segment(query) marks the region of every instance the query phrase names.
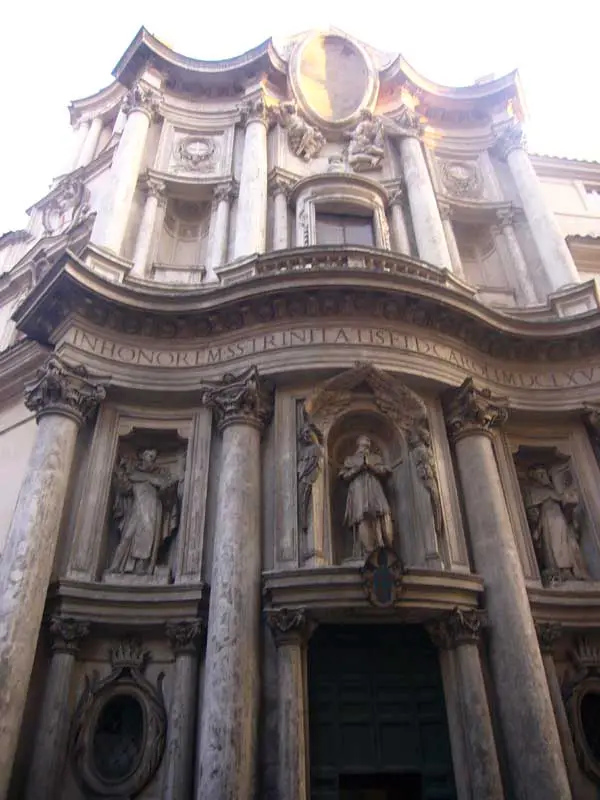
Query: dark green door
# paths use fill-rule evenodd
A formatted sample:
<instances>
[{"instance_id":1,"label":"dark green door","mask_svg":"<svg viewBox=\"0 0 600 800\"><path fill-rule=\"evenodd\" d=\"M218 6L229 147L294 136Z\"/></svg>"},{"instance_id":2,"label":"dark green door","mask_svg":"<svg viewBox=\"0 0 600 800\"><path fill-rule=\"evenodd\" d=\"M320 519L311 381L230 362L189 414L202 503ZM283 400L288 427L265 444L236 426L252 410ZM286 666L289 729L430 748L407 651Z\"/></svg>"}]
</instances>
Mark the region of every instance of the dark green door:
<instances>
[{"instance_id":1,"label":"dark green door","mask_svg":"<svg viewBox=\"0 0 600 800\"><path fill-rule=\"evenodd\" d=\"M319 626L310 643L308 661L311 785L311 800L340 800L347 798L415 798L419 800L454 800L455 790L445 706L437 653L421 626L369 625Z\"/></svg>"}]
</instances>

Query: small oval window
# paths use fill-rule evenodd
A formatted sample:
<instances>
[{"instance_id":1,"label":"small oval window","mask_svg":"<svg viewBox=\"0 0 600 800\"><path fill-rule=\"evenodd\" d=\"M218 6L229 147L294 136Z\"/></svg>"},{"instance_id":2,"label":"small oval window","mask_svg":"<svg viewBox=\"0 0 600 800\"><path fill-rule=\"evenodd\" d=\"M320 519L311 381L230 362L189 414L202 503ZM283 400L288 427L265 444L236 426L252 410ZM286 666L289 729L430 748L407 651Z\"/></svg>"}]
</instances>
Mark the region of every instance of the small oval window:
<instances>
[{"instance_id":1,"label":"small oval window","mask_svg":"<svg viewBox=\"0 0 600 800\"><path fill-rule=\"evenodd\" d=\"M587 691L581 699L581 721L586 741L588 746L596 760L600 761L600 694L592 691Z\"/></svg>"},{"instance_id":2,"label":"small oval window","mask_svg":"<svg viewBox=\"0 0 600 800\"><path fill-rule=\"evenodd\" d=\"M139 761L142 749L144 718L143 711L137 699L129 695L120 695L110 699L103 707L98 719L93 739L93 759L95 768L99 776L105 781L115 782L124 780L134 771Z\"/></svg>"}]
</instances>

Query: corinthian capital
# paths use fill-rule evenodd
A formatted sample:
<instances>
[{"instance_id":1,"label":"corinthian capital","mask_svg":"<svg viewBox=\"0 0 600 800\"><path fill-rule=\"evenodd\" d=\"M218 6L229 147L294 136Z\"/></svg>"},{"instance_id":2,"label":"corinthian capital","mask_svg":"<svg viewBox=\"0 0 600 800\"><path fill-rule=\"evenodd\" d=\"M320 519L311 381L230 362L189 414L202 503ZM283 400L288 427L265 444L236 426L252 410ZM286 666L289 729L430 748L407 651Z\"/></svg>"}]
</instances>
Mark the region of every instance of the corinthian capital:
<instances>
[{"instance_id":1,"label":"corinthian capital","mask_svg":"<svg viewBox=\"0 0 600 800\"><path fill-rule=\"evenodd\" d=\"M535 627L541 652L544 653L552 653L556 642L563 636L563 628L560 623L552 622L544 622L542 623L537 623Z\"/></svg>"},{"instance_id":2,"label":"corinthian capital","mask_svg":"<svg viewBox=\"0 0 600 800\"><path fill-rule=\"evenodd\" d=\"M273 393L271 385L259 376L257 368L253 366L238 375L229 373L225 375L219 385L205 388L202 402L215 410L220 430L231 424L246 424L253 425L261 429L267 424L271 416L273 404Z\"/></svg>"},{"instance_id":3,"label":"corinthian capital","mask_svg":"<svg viewBox=\"0 0 600 800\"><path fill-rule=\"evenodd\" d=\"M273 112L267 103L263 91L245 100L239 107L242 123L245 125L255 121L261 122L268 127L274 120Z\"/></svg>"},{"instance_id":4,"label":"corinthian capital","mask_svg":"<svg viewBox=\"0 0 600 800\"><path fill-rule=\"evenodd\" d=\"M504 424L508 417L508 402L506 398L493 398L490 389L476 389L472 378L467 378L460 387L447 391L444 400L447 427L451 439L456 440L470 433L480 433L489 434L492 428Z\"/></svg>"},{"instance_id":5,"label":"corinthian capital","mask_svg":"<svg viewBox=\"0 0 600 800\"><path fill-rule=\"evenodd\" d=\"M89 633L90 626L89 622L65 617L58 615L50 617L49 626L49 631L52 638L52 650L55 652L65 652L76 656L82 639L86 637Z\"/></svg>"},{"instance_id":6,"label":"corinthian capital","mask_svg":"<svg viewBox=\"0 0 600 800\"><path fill-rule=\"evenodd\" d=\"M270 609L265 612L265 616L275 641L277 647L287 644L302 644L307 642L316 627L316 623L308 617L304 609L297 609L291 610L283 608L281 609Z\"/></svg>"},{"instance_id":7,"label":"corinthian capital","mask_svg":"<svg viewBox=\"0 0 600 800\"><path fill-rule=\"evenodd\" d=\"M35 413L38 419L45 414L61 414L72 417L80 424L96 407L104 399L106 392L102 383L91 380L85 367L81 365L71 366L53 354L37 372L35 380L25 386L25 406Z\"/></svg>"},{"instance_id":8,"label":"corinthian capital","mask_svg":"<svg viewBox=\"0 0 600 800\"><path fill-rule=\"evenodd\" d=\"M213 198L216 203L224 201L230 202L238 196L239 187L236 181L228 181L215 185L213 192Z\"/></svg>"},{"instance_id":9,"label":"corinthian capital","mask_svg":"<svg viewBox=\"0 0 600 800\"><path fill-rule=\"evenodd\" d=\"M495 147L498 154L502 160L506 160L509 154L516 149L527 149L526 137L521 126L518 122L514 121L507 126L500 128L496 133L496 138Z\"/></svg>"},{"instance_id":10,"label":"corinthian capital","mask_svg":"<svg viewBox=\"0 0 600 800\"><path fill-rule=\"evenodd\" d=\"M481 633L487 622L487 617L484 611L476 609L465 609L455 608L442 617L433 621L427 625L428 632L434 644L441 649L451 649L465 643L475 643L479 640Z\"/></svg>"},{"instance_id":11,"label":"corinthian capital","mask_svg":"<svg viewBox=\"0 0 600 800\"><path fill-rule=\"evenodd\" d=\"M134 111L141 111L146 113L151 119L157 112L162 98L161 94L151 87L145 84L140 81L136 81L126 95L123 101L122 108L123 112L127 115Z\"/></svg>"},{"instance_id":12,"label":"corinthian capital","mask_svg":"<svg viewBox=\"0 0 600 800\"><path fill-rule=\"evenodd\" d=\"M175 654L184 653L195 653L199 642L205 630L205 626L202 619L198 618L190 621L172 622L166 624L166 632Z\"/></svg>"}]
</instances>

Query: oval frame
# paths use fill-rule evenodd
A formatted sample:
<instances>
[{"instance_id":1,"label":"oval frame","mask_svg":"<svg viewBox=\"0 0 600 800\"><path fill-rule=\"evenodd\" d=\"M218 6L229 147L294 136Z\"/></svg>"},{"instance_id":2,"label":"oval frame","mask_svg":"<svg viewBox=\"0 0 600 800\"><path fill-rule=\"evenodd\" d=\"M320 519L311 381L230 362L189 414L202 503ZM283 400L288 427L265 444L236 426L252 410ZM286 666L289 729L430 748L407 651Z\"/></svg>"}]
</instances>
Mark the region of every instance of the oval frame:
<instances>
[{"instance_id":1,"label":"oval frame","mask_svg":"<svg viewBox=\"0 0 600 800\"><path fill-rule=\"evenodd\" d=\"M583 725L581 709L583 699L589 693L600 695L600 677L590 676L580 681L573 689L571 694L567 701L566 706L578 759L583 770L594 783L600 784L600 759L596 757L589 746Z\"/></svg>"}]
</instances>

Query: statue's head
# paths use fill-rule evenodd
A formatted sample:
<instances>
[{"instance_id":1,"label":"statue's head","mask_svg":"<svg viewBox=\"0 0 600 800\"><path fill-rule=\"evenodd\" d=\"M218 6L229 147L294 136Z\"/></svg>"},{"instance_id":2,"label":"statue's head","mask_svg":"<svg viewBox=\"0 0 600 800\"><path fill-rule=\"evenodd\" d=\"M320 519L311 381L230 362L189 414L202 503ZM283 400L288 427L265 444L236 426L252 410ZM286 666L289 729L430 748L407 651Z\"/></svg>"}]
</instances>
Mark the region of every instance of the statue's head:
<instances>
[{"instance_id":1,"label":"statue's head","mask_svg":"<svg viewBox=\"0 0 600 800\"><path fill-rule=\"evenodd\" d=\"M371 441L369 437L365 435L360 435L357 440L357 448L359 452L363 452L370 451L371 447Z\"/></svg>"},{"instance_id":2,"label":"statue's head","mask_svg":"<svg viewBox=\"0 0 600 800\"><path fill-rule=\"evenodd\" d=\"M547 486L552 486L552 482L549 475L548 469L543 464L537 464L529 467L527 473L530 478L539 484Z\"/></svg>"},{"instance_id":3,"label":"statue's head","mask_svg":"<svg viewBox=\"0 0 600 800\"><path fill-rule=\"evenodd\" d=\"M139 455L140 463L145 467L150 467L154 465L156 461L157 455L157 449L146 449L141 451Z\"/></svg>"}]
</instances>

